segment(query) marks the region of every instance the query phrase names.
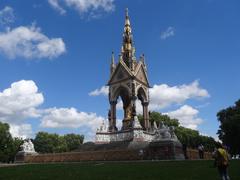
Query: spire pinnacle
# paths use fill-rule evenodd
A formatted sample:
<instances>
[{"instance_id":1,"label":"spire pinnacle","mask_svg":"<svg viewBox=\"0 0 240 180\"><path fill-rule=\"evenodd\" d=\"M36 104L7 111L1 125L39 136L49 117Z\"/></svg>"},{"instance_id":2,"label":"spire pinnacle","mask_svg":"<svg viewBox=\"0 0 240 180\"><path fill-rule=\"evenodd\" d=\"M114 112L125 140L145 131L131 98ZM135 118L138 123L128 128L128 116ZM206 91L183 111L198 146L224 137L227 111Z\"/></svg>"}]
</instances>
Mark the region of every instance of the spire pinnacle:
<instances>
[{"instance_id":1,"label":"spire pinnacle","mask_svg":"<svg viewBox=\"0 0 240 180\"><path fill-rule=\"evenodd\" d=\"M130 23L130 20L128 12L128 8L126 8L125 13L125 21L123 37L122 53L123 59L127 66L131 69L132 69L132 59L134 55L134 52L132 51L135 51L133 45L132 35L132 31Z\"/></svg>"},{"instance_id":2,"label":"spire pinnacle","mask_svg":"<svg viewBox=\"0 0 240 180\"><path fill-rule=\"evenodd\" d=\"M111 60L111 65L110 67L111 75L114 71L116 66L115 66L114 53L113 51L112 53Z\"/></svg>"},{"instance_id":3,"label":"spire pinnacle","mask_svg":"<svg viewBox=\"0 0 240 180\"><path fill-rule=\"evenodd\" d=\"M111 63L114 64L115 64L114 56L114 52L112 50Z\"/></svg>"},{"instance_id":4,"label":"spire pinnacle","mask_svg":"<svg viewBox=\"0 0 240 180\"><path fill-rule=\"evenodd\" d=\"M125 13L125 26L130 26L130 22L128 12L128 8L126 8Z\"/></svg>"}]
</instances>

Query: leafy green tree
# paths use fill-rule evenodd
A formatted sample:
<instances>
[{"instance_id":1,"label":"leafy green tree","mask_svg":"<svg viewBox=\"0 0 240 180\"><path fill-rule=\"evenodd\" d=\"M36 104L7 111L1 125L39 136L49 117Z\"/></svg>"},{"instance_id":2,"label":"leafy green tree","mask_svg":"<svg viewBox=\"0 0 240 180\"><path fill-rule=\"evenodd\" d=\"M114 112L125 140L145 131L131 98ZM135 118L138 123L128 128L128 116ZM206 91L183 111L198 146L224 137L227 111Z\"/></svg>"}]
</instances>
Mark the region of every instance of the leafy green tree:
<instances>
[{"instance_id":1,"label":"leafy green tree","mask_svg":"<svg viewBox=\"0 0 240 180\"><path fill-rule=\"evenodd\" d=\"M9 161L14 162L15 158L15 154L16 155L19 150L20 152L20 145L22 145L24 141L23 140L23 139L16 137L14 138L13 138L8 150L9 157Z\"/></svg>"},{"instance_id":2,"label":"leafy green tree","mask_svg":"<svg viewBox=\"0 0 240 180\"><path fill-rule=\"evenodd\" d=\"M54 139L55 144L54 142L53 145L54 145L53 148L54 146L53 151L55 153L66 152L68 151L67 144L63 136L59 136L58 134L56 139Z\"/></svg>"},{"instance_id":3,"label":"leafy green tree","mask_svg":"<svg viewBox=\"0 0 240 180\"><path fill-rule=\"evenodd\" d=\"M70 134L62 136L61 136L57 134L53 134L45 132L38 132L33 142L35 147L35 150L40 153L55 153L71 151L78 148L80 144L82 144L84 137L81 135Z\"/></svg>"},{"instance_id":4,"label":"leafy green tree","mask_svg":"<svg viewBox=\"0 0 240 180\"><path fill-rule=\"evenodd\" d=\"M21 143L22 145L23 140L18 138L12 138L12 137L9 131L9 125L6 123L4 123L0 122L0 162L8 162L12 161L13 163L16 154L19 150Z\"/></svg>"},{"instance_id":5,"label":"leafy green tree","mask_svg":"<svg viewBox=\"0 0 240 180\"><path fill-rule=\"evenodd\" d=\"M79 146L83 143L84 137L83 135L73 134L67 134L63 136L67 144L67 147L69 151L71 151L79 148Z\"/></svg>"},{"instance_id":6,"label":"leafy green tree","mask_svg":"<svg viewBox=\"0 0 240 180\"><path fill-rule=\"evenodd\" d=\"M38 132L33 142L34 142L35 150L40 153L48 153L65 152L67 150L67 146L65 140L57 134L52 134L45 132Z\"/></svg>"},{"instance_id":7,"label":"leafy green tree","mask_svg":"<svg viewBox=\"0 0 240 180\"><path fill-rule=\"evenodd\" d=\"M12 142L12 137L9 131L9 125L6 123L1 123L0 121L0 161L3 162L8 162L9 160L9 153Z\"/></svg>"},{"instance_id":8,"label":"leafy green tree","mask_svg":"<svg viewBox=\"0 0 240 180\"><path fill-rule=\"evenodd\" d=\"M158 112L152 111L153 112L149 112L149 119L151 124L155 121L158 126L160 122L165 122L163 123L169 126L171 126L178 127L179 125L179 123L177 119L171 119L169 116L165 115L162 114ZM143 121L143 117L140 113L138 116L138 118L139 120L142 126L143 126L144 122Z\"/></svg>"},{"instance_id":9,"label":"leafy green tree","mask_svg":"<svg viewBox=\"0 0 240 180\"><path fill-rule=\"evenodd\" d=\"M165 125L170 126L178 127L179 125L179 123L177 119L172 119L167 115L166 115L156 112L152 111L154 112L150 112L150 122L154 122L154 120L157 124L158 125L161 123L159 122L163 122Z\"/></svg>"},{"instance_id":10,"label":"leafy green tree","mask_svg":"<svg viewBox=\"0 0 240 180\"><path fill-rule=\"evenodd\" d=\"M217 113L217 117L220 124L218 132L219 139L230 148L231 155L232 154L239 154L240 152L240 108L240 98L239 100L235 102L235 105L222 110Z\"/></svg>"}]
</instances>

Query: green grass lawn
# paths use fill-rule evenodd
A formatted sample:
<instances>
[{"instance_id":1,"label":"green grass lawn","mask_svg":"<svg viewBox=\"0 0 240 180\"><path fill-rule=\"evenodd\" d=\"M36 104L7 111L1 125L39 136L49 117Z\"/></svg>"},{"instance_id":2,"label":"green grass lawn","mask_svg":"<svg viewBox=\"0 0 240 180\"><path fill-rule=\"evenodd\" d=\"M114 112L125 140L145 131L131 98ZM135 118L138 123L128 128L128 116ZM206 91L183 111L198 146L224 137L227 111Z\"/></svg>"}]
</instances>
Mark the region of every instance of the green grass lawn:
<instances>
[{"instance_id":1,"label":"green grass lawn","mask_svg":"<svg viewBox=\"0 0 240 180\"><path fill-rule=\"evenodd\" d=\"M122 179L126 180L127 179L148 180L152 179L167 180L218 180L218 176L216 168L213 167L213 161L161 161L157 162L118 162L96 163L76 163L54 164L31 164L18 166L6 167L0 167L0 180L73 180L95 180L93 179L99 180ZM234 160L236 161L231 161L229 172L231 180L240 180L240 161Z\"/></svg>"}]
</instances>

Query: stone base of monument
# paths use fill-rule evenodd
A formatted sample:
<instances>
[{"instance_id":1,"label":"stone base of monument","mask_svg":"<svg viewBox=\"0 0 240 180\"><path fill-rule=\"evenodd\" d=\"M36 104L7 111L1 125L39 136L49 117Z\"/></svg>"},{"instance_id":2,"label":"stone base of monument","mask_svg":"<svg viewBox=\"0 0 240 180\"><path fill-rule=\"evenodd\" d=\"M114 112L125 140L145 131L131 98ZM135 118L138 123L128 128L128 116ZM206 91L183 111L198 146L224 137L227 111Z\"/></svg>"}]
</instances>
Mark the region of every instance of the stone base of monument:
<instances>
[{"instance_id":1,"label":"stone base of monument","mask_svg":"<svg viewBox=\"0 0 240 180\"><path fill-rule=\"evenodd\" d=\"M15 158L15 162L18 163L24 163L27 156L35 156L39 154L35 152L30 152L20 151L16 154Z\"/></svg>"},{"instance_id":2,"label":"stone base of monument","mask_svg":"<svg viewBox=\"0 0 240 180\"><path fill-rule=\"evenodd\" d=\"M108 151L110 155L112 151L118 151L125 152L126 156L127 157L123 160L131 160L131 157L128 156L128 153L132 151L136 152L138 157L136 160L183 160L184 156L182 150L182 146L180 142L179 141L165 140L160 140L162 141L148 142L144 141L114 142L103 144L86 143L80 146L80 148L76 151L79 152L92 152L93 154L97 154L100 152L104 152L107 154L104 156L108 156ZM105 158L111 161L111 157L107 157ZM112 159L113 161L115 158Z\"/></svg>"},{"instance_id":3,"label":"stone base of monument","mask_svg":"<svg viewBox=\"0 0 240 180\"><path fill-rule=\"evenodd\" d=\"M162 140L162 141L151 142L149 145L148 150L148 155L147 159L156 160L165 160L170 159L181 160L185 159L183 154L182 147L181 143L178 141L173 141L165 140L167 141Z\"/></svg>"},{"instance_id":4,"label":"stone base of monument","mask_svg":"<svg viewBox=\"0 0 240 180\"><path fill-rule=\"evenodd\" d=\"M152 128L147 131L143 129L138 120L137 116L135 115L132 128L124 129L119 131L111 132L108 131L106 125L103 124L97 131L96 136L95 143L91 143L82 145L79 149L79 151L98 151L127 150L125 151L132 150L139 151L142 155L143 160L144 159L184 159L182 150L182 146L174 132L174 128L166 126L162 123L157 127L156 122L152 127Z\"/></svg>"}]
</instances>

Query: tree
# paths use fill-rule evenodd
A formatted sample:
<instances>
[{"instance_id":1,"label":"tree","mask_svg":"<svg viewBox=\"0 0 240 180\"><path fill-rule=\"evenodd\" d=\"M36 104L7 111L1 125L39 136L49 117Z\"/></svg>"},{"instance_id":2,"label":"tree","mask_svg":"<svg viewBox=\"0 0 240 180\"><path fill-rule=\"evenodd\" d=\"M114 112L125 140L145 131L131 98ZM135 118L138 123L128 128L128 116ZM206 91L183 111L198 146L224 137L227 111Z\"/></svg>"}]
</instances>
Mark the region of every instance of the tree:
<instances>
[{"instance_id":1,"label":"tree","mask_svg":"<svg viewBox=\"0 0 240 180\"><path fill-rule=\"evenodd\" d=\"M38 132L33 142L35 147L35 150L40 153L50 153L65 152L67 150L67 146L65 141L63 137L61 137L57 134L52 134L45 132Z\"/></svg>"},{"instance_id":2,"label":"tree","mask_svg":"<svg viewBox=\"0 0 240 180\"><path fill-rule=\"evenodd\" d=\"M6 123L1 123L0 121L0 161L3 162L8 162L9 160L9 148L11 145L12 141L12 137L9 131L9 125Z\"/></svg>"},{"instance_id":3,"label":"tree","mask_svg":"<svg viewBox=\"0 0 240 180\"><path fill-rule=\"evenodd\" d=\"M67 144L68 151L70 151L78 149L81 144L83 143L84 137L83 135L73 134L67 134L63 136Z\"/></svg>"},{"instance_id":4,"label":"tree","mask_svg":"<svg viewBox=\"0 0 240 180\"><path fill-rule=\"evenodd\" d=\"M13 163L16 154L19 150L20 146L22 143L23 142L22 139L16 138L12 138L12 137L9 131L9 125L6 123L4 123L0 122L0 162L8 162L12 161Z\"/></svg>"},{"instance_id":5,"label":"tree","mask_svg":"<svg viewBox=\"0 0 240 180\"><path fill-rule=\"evenodd\" d=\"M23 143L24 142L23 139L16 137L14 138L13 138L11 143L9 147L9 153L8 151L9 157L9 161L14 162L16 154L20 151L20 147Z\"/></svg>"},{"instance_id":6,"label":"tree","mask_svg":"<svg viewBox=\"0 0 240 180\"><path fill-rule=\"evenodd\" d=\"M219 129L217 133L220 140L230 148L230 153L234 155L239 154L240 152L240 140L239 142L240 136L240 99L237 101L236 101L234 106L231 106L225 109L220 110L217 114L218 122L219 120L220 124Z\"/></svg>"},{"instance_id":7,"label":"tree","mask_svg":"<svg viewBox=\"0 0 240 180\"><path fill-rule=\"evenodd\" d=\"M164 115L158 112L152 111L153 112L149 112L149 119L151 124L155 121L158 126L160 122L164 122L165 125L177 127L179 126L179 123L177 119L171 119L168 115ZM140 113L138 116L138 118L139 120L142 126L143 126L144 122L143 121L143 117Z\"/></svg>"},{"instance_id":8,"label":"tree","mask_svg":"<svg viewBox=\"0 0 240 180\"><path fill-rule=\"evenodd\" d=\"M38 132L33 142L35 147L35 150L40 153L57 153L71 151L78 148L81 143L82 145L84 137L83 135L69 134L62 136L61 136L57 134L53 134L45 132Z\"/></svg>"}]
</instances>

